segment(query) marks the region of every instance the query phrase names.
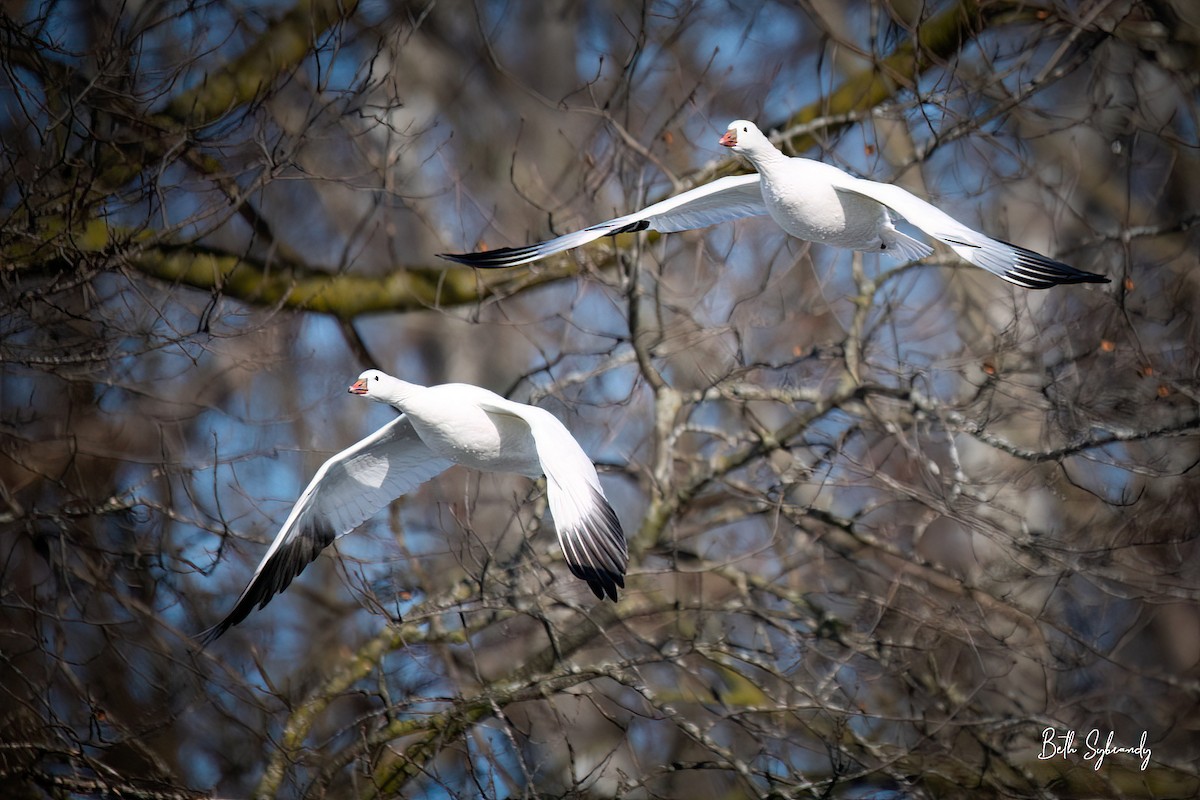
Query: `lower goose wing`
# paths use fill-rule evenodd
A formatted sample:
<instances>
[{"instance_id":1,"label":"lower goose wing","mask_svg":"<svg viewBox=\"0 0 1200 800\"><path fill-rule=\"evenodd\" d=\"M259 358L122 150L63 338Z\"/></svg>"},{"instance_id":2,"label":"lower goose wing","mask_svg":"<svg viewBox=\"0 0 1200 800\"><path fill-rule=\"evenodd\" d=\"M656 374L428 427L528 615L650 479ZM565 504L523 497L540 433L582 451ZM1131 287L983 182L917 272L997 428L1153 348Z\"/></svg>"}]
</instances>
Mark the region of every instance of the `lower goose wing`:
<instances>
[{"instance_id":1,"label":"lower goose wing","mask_svg":"<svg viewBox=\"0 0 1200 800\"><path fill-rule=\"evenodd\" d=\"M467 254L438 254L441 258L479 268L511 267L539 260L554 254L580 246L605 236L644 230L653 230L665 233L696 229L735 219L768 214L761 193L759 177L757 173L722 178L654 204L639 211L545 241L521 247L499 249Z\"/></svg>"},{"instance_id":2,"label":"lower goose wing","mask_svg":"<svg viewBox=\"0 0 1200 800\"><path fill-rule=\"evenodd\" d=\"M434 456L419 438L407 418L402 415L366 438L330 458L319 469L297 502L230 613L221 621L198 636L203 646L207 645L244 619L255 607L262 608L279 593L336 538L352 530L397 498L447 469L452 462Z\"/></svg>"},{"instance_id":3,"label":"lower goose wing","mask_svg":"<svg viewBox=\"0 0 1200 800\"><path fill-rule=\"evenodd\" d=\"M598 598L618 599L618 589L623 588L628 562L627 542L617 515L604 496L594 464L560 420L543 409L498 398L481 404L486 411L518 417L529 427L542 470L547 480L548 503L554 520L560 546L572 575L585 581Z\"/></svg>"}]
</instances>

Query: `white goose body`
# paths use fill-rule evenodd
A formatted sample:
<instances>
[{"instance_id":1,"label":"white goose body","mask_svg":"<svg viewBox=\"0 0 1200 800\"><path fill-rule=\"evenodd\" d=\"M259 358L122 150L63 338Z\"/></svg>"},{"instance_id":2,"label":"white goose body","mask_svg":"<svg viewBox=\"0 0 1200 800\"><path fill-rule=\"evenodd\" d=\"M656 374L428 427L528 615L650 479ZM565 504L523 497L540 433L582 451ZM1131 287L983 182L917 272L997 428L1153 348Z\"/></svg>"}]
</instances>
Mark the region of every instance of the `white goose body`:
<instances>
[{"instance_id":1,"label":"white goose body","mask_svg":"<svg viewBox=\"0 0 1200 800\"><path fill-rule=\"evenodd\" d=\"M368 370L348 389L352 393L395 406L403 414L374 433L326 461L303 492L229 614L200 637L206 645L282 591L324 548L402 495L455 464L485 471L516 473L535 478L546 475L548 503L570 572L587 583L596 596L617 600L617 588L623 588L628 559L626 542L617 516L605 498L594 465L561 421L543 409L511 401L478 386L451 383L428 388L396 379L377 370Z\"/></svg>"},{"instance_id":2,"label":"white goose body","mask_svg":"<svg viewBox=\"0 0 1200 800\"><path fill-rule=\"evenodd\" d=\"M544 472L528 425L521 417L486 411L483 404L503 399L491 392L469 384L447 384L430 387L423 387L392 404L407 415L411 425L432 454L458 464L483 471L516 473L533 478L539 478ZM525 413L542 410L527 406Z\"/></svg>"},{"instance_id":3,"label":"white goose body","mask_svg":"<svg viewBox=\"0 0 1200 800\"><path fill-rule=\"evenodd\" d=\"M726 177L623 216L532 245L466 254L441 254L442 258L480 268L508 267L532 262L608 235L650 229L666 233L698 228L743 217L769 215L784 231L800 239L859 251L878 252L913 261L931 254L932 247L895 229L891 216L894 211L918 229L949 246L960 258L1023 288L1041 289L1060 284L1110 282L1105 276L1080 270L1022 247L994 239L967 226L900 187L855 177L833 166L809 159L788 157L781 153L751 121L735 120L719 142L750 160L758 174Z\"/></svg>"},{"instance_id":4,"label":"white goose body","mask_svg":"<svg viewBox=\"0 0 1200 800\"><path fill-rule=\"evenodd\" d=\"M806 159L789 159L779 154L780 158L764 164L759 169L761 190L766 208L772 219L790 235L803 240L855 250L879 250L882 243L882 231L895 230L884 206L860 195L837 192L832 181L842 171L823 163ZM795 191L795 186L806 186L805 191Z\"/></svg>"}]
</instances>

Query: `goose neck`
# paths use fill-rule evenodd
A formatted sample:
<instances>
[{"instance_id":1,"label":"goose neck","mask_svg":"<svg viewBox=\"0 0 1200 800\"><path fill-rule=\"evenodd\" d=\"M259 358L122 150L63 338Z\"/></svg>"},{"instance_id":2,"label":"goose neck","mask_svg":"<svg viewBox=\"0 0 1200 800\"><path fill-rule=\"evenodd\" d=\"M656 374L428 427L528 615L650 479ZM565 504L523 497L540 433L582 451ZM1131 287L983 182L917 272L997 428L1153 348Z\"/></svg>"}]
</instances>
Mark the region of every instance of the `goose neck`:
<instances>
[{"instance_id":1,"label":"goose neck","mask_svg":"<svg viewBox=\"0 0 1200 800\"><path fill-rule=\"evenodd\" d=\"M746 153L747 158L751 161L757 171L761 173L765 171L769 171L775 166L786 162L790 159L780 151L774 147L767 147L752 152Z\"/></svg>"}]
</instances>

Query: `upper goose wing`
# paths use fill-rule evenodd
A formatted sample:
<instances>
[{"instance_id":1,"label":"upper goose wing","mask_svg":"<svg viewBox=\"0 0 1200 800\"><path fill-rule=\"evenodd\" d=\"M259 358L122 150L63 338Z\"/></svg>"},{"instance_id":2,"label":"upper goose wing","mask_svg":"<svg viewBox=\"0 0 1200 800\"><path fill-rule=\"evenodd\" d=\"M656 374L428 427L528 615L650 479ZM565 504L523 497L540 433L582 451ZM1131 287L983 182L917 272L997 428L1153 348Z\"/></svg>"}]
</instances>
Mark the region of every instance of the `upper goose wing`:
<instances>
[{"instance_id":1,"label":"upper goose wing","mask_svg":"<svg viewBox=\"0 0 1200 800\"><path fill-rule=\"evenodd\" d=\"M511 267L531 262L588 243L604 236L650 229L665 233L696 229L735 219L768 214L761 193L758 173L724 177L629 214L542 242L521 247L499 249L467 254L438 254L442 258L478 268Z\"/></svg>"},{"instance_id":2,"label":"upper goose wing","mask_svg":"<svg viewBox=\"0 0 1200 800\"><path fill-rule=\"evenodd\" d=\"M896 185L876 182L847 175L834 186L839 190L854 192L872 199L892 209L913 225L952 248L961 258L1014 284L1031 289L1044 289L1059 284L1082 283L1108 283L1110 278L1081 270L1028 249L989 237L964 225L936 207Z\"/></svg>"},{"instance_id":3,"label":"upper goose wing","mask_svg":"<svg viewBox=\"0 0 1200 800\"><path fill-rule=\"evenodd\" d=\"M230 613L221 621L199 635L202 645L209 644L247 616L257 606L263 608L274 595L280 592L337 537L352 530L393 500L447 469L453 462L434 456L419 438L407 418L402 415L374 433L330 458L322 465L300 497Z\"/></svg>"}]
</instances>

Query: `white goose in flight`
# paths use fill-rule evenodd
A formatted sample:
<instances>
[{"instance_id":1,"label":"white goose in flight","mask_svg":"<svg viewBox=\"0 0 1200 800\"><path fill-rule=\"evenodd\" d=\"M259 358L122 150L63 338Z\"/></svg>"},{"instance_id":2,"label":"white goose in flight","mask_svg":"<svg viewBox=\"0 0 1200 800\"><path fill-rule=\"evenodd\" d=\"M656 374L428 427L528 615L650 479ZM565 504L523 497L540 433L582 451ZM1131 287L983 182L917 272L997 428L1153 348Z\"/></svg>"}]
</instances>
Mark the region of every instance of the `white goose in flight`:
<instances>
[{"instance_id":1,"label":"white goose in flight","mask_svg":"<svg viewBox=\"0 0 1200 800\"><path fill-rule=\"evenodd\" d=\"M751 121L733 121L719 143L748 158L758 174L724 177L632 213L533 245L467 254L439 254L442 258L479 268L509 267L535 261L608 235L651 229L665 233L695 229L738 218L768 215L789 234L801 239L859 251L880 252L911 261L931 254L932 247L895 229L890 212L896 213L928 235L948 245L959 257L1016 285L1031 289L1043 289L1057 284L1110 282L1107 277L1078 269L1019 246L988 237L962 223L898 186L857 178L833 166L810 159L784 156Z\"/></svg>"},{"instance_id":2,"label":"white goose in flight","mask_svg":"<svg viewBox=\"0 0 1200 800\"><path fill-rule=\"evenodd\" d=\"M425 387L400 380L376 370L366 370L347 391L393 406L403 413L398 418L324 463L298 500L229 615L198 637L206 646L286 587L324 548L399 497L457 463L484 471L519 473L534 478L546 475L549 506L570 572L587 583L597 597L617 600L617 588L623 588L628 559L626 541L619 520L604 496L594 465L559 419L541 408L511 401L485 389L464 383Z\"/></svg>"}]
</instances>

